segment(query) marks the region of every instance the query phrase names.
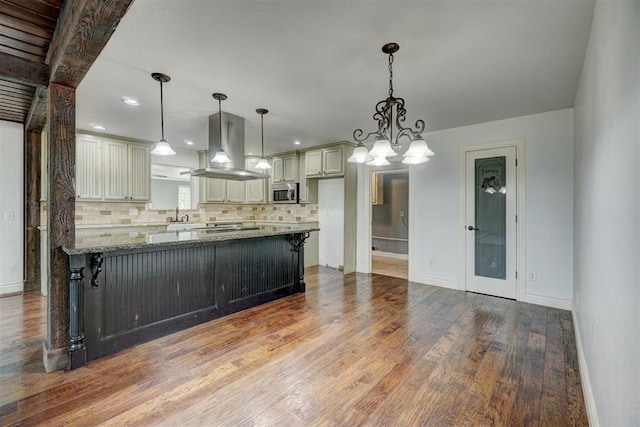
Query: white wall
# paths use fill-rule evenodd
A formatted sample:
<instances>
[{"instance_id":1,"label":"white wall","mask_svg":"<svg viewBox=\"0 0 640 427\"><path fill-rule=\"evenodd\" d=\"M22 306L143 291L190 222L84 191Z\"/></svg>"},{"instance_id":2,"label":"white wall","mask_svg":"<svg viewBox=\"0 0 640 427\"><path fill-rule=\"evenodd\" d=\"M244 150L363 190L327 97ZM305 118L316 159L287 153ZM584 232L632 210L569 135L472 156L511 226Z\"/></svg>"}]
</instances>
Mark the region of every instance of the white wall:
<instances>
[{"instance_id":1,"label":"white wall","mask_svg":"<svg viewBox=\"0 0 640 427\"><path fill-rule=\"evenodd\" d=\"M23 270L23 236L24 230L23 207L23 128L21 124L0 121L0 294L22 291L24 275Z\"/></svg>"},{"instance_id":2,"label":"white wall","mask_svg":"<svg viewBox=\"0 0 640 427\"><path fill-rule=\"evenodd\" d=\"M332 179L318 179L318 216L320 232L319 233L319 265L337 268L344 264L344 178L334 178Z\"/></svg>"},{"instance_id":3,"label":"white wall","mask_svg":"<svg viewBox=\"0 0 640 427\"><path fill-rule=\"evenodd\" d=\"M586 387L587 407L592 425L640 425L640 165L640 1L597 1L595 8L591 34L575 104L575 268L574 313L578 330L581 375Z\"/></svg>"},{"instance_id":4,"label":"white wall","mask_svg":"<svg viewBox=\"0 0 640 427\"><path fill-rule=\"evenodd\" d=\"M536 271L537 281L525 280L525 295L533 302L569 308L573 287L573 109L556 111L428 133L426 135L429 145L436 154L427 164L410 167L410 217L412 221L410 237L413 247L410 257L410 275L417 282L440 284L460 289L463 285L461 275L461 251L459 222L459 149L464 146L524 139L526 157L525 170L525 211L526 215L525 234L525 272L518 272L528 277L529 272Z\"/></svg>"}]
</instances>

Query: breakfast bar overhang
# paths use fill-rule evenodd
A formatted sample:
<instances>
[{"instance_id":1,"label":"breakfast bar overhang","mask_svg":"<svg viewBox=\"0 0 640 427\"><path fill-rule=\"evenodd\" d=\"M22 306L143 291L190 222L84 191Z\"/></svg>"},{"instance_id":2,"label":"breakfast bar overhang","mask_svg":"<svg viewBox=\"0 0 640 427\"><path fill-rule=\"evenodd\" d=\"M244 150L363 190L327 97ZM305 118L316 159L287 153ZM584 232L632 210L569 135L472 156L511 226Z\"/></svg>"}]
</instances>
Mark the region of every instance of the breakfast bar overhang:
<instances>
[{"instance_id":1,"label":"breakfast bar overhang","mask_svg":"<svg viewBox=\"0 0 640 427\"><path fill-rule=\"evenodd\" d=\"M207 229L158 233L132 232L103 232L76 238L75 248L64 248L70 259L69 304L69 370L84 366L87 361L111 354L134 345L229 314L305 290L304 275L304 243L310 232L318 228L302 225L280 226L262 226L222 233Z\"/></svg>"}]
</instances>

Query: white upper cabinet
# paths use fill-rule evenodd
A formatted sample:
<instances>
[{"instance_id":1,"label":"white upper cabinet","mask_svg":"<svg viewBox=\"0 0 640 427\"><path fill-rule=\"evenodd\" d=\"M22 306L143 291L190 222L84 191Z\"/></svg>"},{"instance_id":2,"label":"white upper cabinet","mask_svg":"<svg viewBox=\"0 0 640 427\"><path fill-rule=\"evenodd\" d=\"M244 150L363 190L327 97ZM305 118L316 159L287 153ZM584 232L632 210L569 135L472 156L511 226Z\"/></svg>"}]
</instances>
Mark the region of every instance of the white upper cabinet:
<instances>
[{"instance_id":1,"label":"white upper cabinet","mask_svg":"<svg viewBox=\"0 0 640 427\"><path fill-rule=\"evenodd\" d=\"M286 182L297 182L298 178L298 159L297 152L285 155L272 157L271 183Z\"/></svg>"},{"instance_id":2,"label":"white upper cabinet","mask_svg":"<svg viewBox=\"0 0 640 427\"><path fill-rule=\"evenodd\" d=\"M104 140L105 166L105 173L104 196L104 200L125 200L148 201L150 198L150 151L149 147L110 140Z\"/></svg>"},{"instance_id":3,"label":"white upper cabinet","mask_svg":"<svg viewBox=\"0 0 640 427\"><path fill-rule=\"evenodd\" d=\"M305 152L305 174L307 178L331 177L335 177L344 175L344 167L343 146L338 146L336 147L331 147L315 150L310 150Z\"/></svg>"},{"instance_id":4,"label":"white upper cabinet","mask_svg":"<svg viewBox=\"0 0 640 427\"><path fill-rule=\"evenodd\" d=\"M245 182L241 181L227 180L227 202L234 203L244 203L244 196Z\"/></svg>"},{"instance_id":5,"label":"white upper cabinet","mask_svg":"<svg viewBox=\"0 0 640 427\"><path fill-rule=\"evenodd\" d=\"M103 193L103 176L102 153L102 140L84 135L78 135L76 142L76 197L80 200L101 200Z\"/></svg>"},{"instance_id":6,"label":"white upper cabinet","mask_svg":"<svg viewBox=\"0 0 640 427\"><path fill-rule=\"evenodd\" d=\"M145 145L118 141L91 136L78 134L76 140L76 192L78 200L107 200L111 201L122 200L148 201L150 197L150 148Z\"/></svg>"}]
</instances>

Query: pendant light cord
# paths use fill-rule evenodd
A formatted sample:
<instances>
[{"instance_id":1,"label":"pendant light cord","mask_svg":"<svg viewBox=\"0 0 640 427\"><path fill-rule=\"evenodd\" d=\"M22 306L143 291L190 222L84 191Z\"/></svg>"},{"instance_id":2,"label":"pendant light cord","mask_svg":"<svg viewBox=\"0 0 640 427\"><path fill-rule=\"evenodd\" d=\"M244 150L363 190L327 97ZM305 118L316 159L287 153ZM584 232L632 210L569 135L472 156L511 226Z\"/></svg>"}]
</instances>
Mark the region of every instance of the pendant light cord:
<instances>
[{"instance_id":1,"label":"pendant light cord","mask_svg":"<svg viewBox=\"0 0 640 427\"><path fill-rule=\"evenodd\" d=\"M221 104L221 99L218 99L219 107L219 114L220 138L220 146L219 150L222 151L223 151L222 144L222 138L223 134L222 129L222 123Z\"/></svg>"},{"instance_id":2,"label":"pendant light cord","mask_svg":"<svg viewBox=\"0 0 640 427\"><path fill-rule=\"evenodd\" d=\"M163 83L164 82L160 81L161 105L161 139L164 140L164 123L163 104Z\"/></svg>"},{"instance_id":3,"label":"pendant light cord","mask_svg":"<svg viewBox=\"0 0 640 427\"><path fill-rule=\"evenodd\" d=\"M264 115L265 114L261 113L261 148L262 158L264 158L264 136L263 121Z\"/></svg>"}]
</instances>

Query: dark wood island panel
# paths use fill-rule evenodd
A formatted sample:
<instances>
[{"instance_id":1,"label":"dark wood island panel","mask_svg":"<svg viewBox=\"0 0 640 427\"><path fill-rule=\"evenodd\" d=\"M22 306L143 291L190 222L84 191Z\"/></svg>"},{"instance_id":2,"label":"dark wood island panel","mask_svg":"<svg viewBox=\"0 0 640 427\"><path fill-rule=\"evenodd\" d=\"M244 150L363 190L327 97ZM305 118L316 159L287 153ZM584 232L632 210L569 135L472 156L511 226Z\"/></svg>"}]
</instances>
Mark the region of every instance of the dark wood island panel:
<instances>
[{"instance_id":1,"label":"dark wood island panel","mask_svg":"<svg viewBox=\"0 0 640 427\"><path fill-rule=\"evenodd\" d=\"M306 231L257 237L217 240L200 240L134 247L96 252L70 253L70 336L69 369L85 366L86 362L121 350L216 318L305 290L303 273L304 259L304 242L310 233Z\"/></svg>"}]
</instances>

